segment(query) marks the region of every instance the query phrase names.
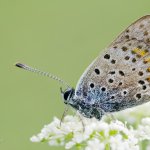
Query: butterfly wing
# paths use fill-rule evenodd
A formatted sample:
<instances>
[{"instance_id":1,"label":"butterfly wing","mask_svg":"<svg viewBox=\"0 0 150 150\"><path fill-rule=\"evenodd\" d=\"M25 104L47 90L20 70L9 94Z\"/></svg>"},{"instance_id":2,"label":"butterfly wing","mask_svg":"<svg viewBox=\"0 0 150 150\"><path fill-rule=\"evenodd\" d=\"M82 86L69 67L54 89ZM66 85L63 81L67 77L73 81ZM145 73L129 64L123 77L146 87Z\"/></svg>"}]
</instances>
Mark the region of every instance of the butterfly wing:
<instances>
[{"instance_id":1,"label":"butterfly wing","mask_svg":"<svg viewBox=\"0 0 150 150\"><path fill-rule=\"evenodd\" d=\"M94 61L86 70L81 77L76 87L75 94L76 98L83 100L87 103L92 104L96 104L97 107L99 107L106 112L112 112L121 110L141 104L146 102L150 100L150 14L139 19L133 23L124 31L107 47L105 52L101 56L97 57Z\"/></svg>"}]
</instances>

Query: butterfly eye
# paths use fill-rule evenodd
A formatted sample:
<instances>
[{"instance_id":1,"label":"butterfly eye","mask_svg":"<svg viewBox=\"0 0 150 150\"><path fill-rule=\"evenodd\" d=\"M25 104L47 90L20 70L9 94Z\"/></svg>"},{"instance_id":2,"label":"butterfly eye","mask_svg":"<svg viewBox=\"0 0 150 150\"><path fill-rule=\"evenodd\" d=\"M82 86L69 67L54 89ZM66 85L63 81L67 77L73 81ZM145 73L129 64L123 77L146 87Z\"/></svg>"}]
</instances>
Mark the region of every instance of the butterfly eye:
<instances>
[{"instance_id":1,"label":"butterfly eye","mask_svg":"<svg viewBox=\"0 0 150 150\"><path fill-rule=\"evenodd\" d=\"M64 100L67 101L72 97L74 93L74 89L70 89L66 90L63 94Z\"/></svg>"},{"instance_id":2,"label":"butterfly eye","mask_svg":"<svg viewBox=\"0 0 150 150\"><path fill-rule=\"evenodd\" d=\"M71 91L66 91L64 94L64 99L67 100L69 96Z\"/></svg>"}]
</instances>

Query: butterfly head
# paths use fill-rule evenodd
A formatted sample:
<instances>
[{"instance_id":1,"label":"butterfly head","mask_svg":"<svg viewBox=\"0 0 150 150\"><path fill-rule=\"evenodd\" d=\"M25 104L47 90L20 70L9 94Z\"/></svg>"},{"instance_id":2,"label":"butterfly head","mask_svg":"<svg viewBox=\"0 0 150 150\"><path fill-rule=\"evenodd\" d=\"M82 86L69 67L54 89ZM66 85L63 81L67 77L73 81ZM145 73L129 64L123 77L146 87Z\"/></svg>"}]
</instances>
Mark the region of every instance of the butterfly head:
<instances>
[{"instance_id":1,"label":"butterfly head","mask_svg":"<svg viewBox=\"0 0 150 150\"><path fill-rule=\"evenodd\" d=\"M64 91L62 91L62 88L60 88L63 99L65 104L69 104L70 101L72 101L75 91L73 88L69 88Z\"/></svg>"}]
</instances>

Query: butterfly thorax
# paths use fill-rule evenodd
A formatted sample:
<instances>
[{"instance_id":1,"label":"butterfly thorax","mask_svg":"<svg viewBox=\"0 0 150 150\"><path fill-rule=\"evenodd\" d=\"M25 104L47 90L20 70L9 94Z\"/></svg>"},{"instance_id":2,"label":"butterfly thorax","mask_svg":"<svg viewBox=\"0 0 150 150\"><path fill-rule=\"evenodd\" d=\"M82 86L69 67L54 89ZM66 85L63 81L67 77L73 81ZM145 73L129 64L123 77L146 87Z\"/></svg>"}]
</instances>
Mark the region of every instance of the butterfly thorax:
<instances>
[{"instance_id":1,"label":"butterfly thorax","mask_svg":"<svg viewBox=\"0 0 150 150\"><path fill-rule=\"evenodd\" d=\"M71 106L78 111L79 111L79 113L83 115L83 116L87 118L91 118L95 117L96 119L101 120L103 114L104 114L102 110L100 109L96 109L98 108L95 104L91 105L85 101L80 99L74 99L73 97L72 101L70 101L69 105Z\"/></svg>"},{"instance_id":2,"label":"butterfly thorax","mask_svg":"<svg viewBox=\"0 0 150 150\"><path fill-rule=\"evenodd\" d=\"M88 103L86 99L85 100L80 97L76 96L75 94L75 90L72 88L67 89L63 94L64 102L64 103L70 105L72 107L85 117L87 118L91 118L95 117L96 119L100 120L103 114L104 114L102 110L103 109L99 109L101 108L96 104L95 103L91 105L92 104Z\"/></svg>"}]
</instances>

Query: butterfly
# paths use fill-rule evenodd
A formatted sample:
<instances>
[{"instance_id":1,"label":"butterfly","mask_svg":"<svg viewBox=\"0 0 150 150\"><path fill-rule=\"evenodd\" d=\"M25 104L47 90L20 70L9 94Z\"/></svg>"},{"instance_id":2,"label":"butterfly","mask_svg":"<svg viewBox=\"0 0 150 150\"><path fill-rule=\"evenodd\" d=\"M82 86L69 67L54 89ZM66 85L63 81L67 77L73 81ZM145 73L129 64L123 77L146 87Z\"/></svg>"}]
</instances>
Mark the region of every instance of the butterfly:
<instances>
[{"instance_id":1,"label":"butterfly","mask_svg":"<svg viewBox=\"0 0 150 150\"><path fill-rule=\"evenodd\" d=\"M61 90L65 104L72 107L85 117L90 118L95 118L101 120L102 116L108 113L118 112L119 111L139 105L150 101L150 14L142 17L133 23L118 36L106 49L103 54L97 57L88 67L80 78L77 84L76 88L73 88L64 81L50 73L43 72L37 69L33 68L21 63L17 63L16 66L24 69L30 71L38 73L42 75L47 76L56 80L65 85L68 88L64 91Z\"/></svg>"}]
</instances>

